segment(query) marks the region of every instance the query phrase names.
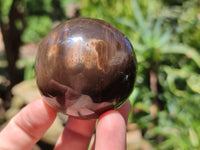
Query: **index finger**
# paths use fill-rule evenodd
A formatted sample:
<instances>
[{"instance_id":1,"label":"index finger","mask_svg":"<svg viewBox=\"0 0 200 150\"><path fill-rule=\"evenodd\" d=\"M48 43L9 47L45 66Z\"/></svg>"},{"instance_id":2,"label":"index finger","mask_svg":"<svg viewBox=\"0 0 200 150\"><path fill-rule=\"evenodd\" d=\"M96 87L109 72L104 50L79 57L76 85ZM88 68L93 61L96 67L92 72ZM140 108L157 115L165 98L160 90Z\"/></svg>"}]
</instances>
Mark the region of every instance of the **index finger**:
<instances>
[{"instance_id":1,"label":"index finger","mask_svg":"<svg viewBox=\"0 0 200 150\"><path fill-rule=\"evenodd\" d=\"M36 142L40 139L45 132L50 126L53 122L56 116L56 110L55 110L49 106L42 100L37 100L33 102L24 107L15 117L11 119L9 123L6 126L0 133L0 149L13 149L17 150L26 149L31 149Z\"/></svg>"}]
</instances>

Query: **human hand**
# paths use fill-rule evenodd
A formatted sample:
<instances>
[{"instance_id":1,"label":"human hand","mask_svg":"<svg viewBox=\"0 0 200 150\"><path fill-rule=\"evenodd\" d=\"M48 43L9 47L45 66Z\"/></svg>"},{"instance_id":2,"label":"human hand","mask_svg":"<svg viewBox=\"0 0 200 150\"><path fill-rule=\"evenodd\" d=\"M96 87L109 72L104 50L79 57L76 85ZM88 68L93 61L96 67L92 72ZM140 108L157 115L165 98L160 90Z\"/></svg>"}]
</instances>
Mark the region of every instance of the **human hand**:
<instances>
[{"instance_id":1,"label":"human hand","mask_svg":"<svg viewBox=\"0 0 200 150\"><path fill-rule=\"evenodd\" d=\"M42 100L36 100L25 107L14 117L10 121L6 126L0 133L0 150L26 150L31 149L34 145L40 139L56 118L57 111L52 108L48 105ZM130 103L128 100L123 106L116 111L112 110L108 111L101 115L99 119L96 127L96 131L95 140L91 150L108 150L112 149L117 150L126 150L126 123L128 119L128 115L130 111ZM54 149L57 150L67 149L80 150L87 150L92 136L95 130L96 120L80 120L70 117L69 117L65 127L56 144Z\"/></svg>"}]
</instances>

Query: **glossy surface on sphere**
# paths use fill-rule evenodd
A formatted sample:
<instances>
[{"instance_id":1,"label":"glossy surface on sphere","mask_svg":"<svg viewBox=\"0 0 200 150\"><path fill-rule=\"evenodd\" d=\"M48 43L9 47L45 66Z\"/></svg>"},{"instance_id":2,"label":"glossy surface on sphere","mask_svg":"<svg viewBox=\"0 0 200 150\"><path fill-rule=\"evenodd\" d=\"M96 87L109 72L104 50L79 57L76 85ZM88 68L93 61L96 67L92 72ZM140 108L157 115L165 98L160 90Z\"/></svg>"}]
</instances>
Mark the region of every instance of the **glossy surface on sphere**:
<instances>
[{"instance_id":1,"label":"glossy surface on sphere","mask_svg":"<svg viewBox=\"0 0 200 150\"><path fill-rule=\"evenodd\" d=\"M35 68L37 83L40 90L43 95L46 102L53 107L66 114L77 118L88 119L93 119L98 118L100 114L110 109L116 108L123 104L133 89L136 75L137 65L136 59L131 45L127 38L115 27L103 21L95 19L85 18L78 18L63 23L59 25L48 34L41 43L39 47L36 59Z\"/></svg>"}]
</instances>

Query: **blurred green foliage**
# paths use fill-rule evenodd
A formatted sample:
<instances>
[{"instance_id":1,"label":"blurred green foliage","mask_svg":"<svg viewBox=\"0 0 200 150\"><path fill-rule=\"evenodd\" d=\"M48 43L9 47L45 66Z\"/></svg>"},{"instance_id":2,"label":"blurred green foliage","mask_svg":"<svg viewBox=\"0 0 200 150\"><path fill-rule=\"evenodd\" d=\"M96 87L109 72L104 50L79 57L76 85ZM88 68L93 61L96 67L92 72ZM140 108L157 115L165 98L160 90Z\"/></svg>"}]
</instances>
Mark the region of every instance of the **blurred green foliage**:
<instances>
[{"instance_id":1,"label":"blurred green foliage","mask_svg":"<svg viewBox=\"0 0 200 150\"><path fill-rule=\"evenodd\" d=\"M120 1L111 1L107 2L98 0L83 0L84 6L81 11L84 17L94 17L106 20L119 28L131 41L135 49L138 61L138 74L136 86L129 98L131 100L132 108L132 112L129 118L131 121L137 123L142 130L144 137L150 141L157 149L179 149L183 150L200 148L199 138L200 132L199 128L200 124L199 120L200 112L200 82L200 61L199 40L200 32L199 28L200 12L199 1L195 0L187 1L153 1L136 0ZM156 90L152 90L151 71L154 71L154 78L157 78ZM155 99L159 100L159 105L155 101Z\"/></svg>"},{"instance_id":2,"label":"blurred green foliage","mask_svg":"<svg viewBox=\"0 0 200 150\"><path fill-rule=\"evenodd\" d=\"M1 1L1 8L0 6L1 10L1 16L3 21L7 23L9 20L8 21L8 16L12 2L12 0L3 0L5 1Z\"/></svg>"},{"instance_id":3,"label":"blurred green foliage","mask_svg":"<svg viewBox=\"0 0 200 150\"><path fill-rule=\"evenodd\" d=\"M42 0L44 1L38 0L33 0L35 1L29 0L24 0L24 7L26 23L26 27L23 33L22 38L23 42L36 42L40 40L52 29L52 26L53 22L57 21L61 21L65 19L65 16L63 8L61 6L63 5L61 5L63 1L59 0Z\"/></svg>"},{"instance_id":4,"label":"blurred green foliage","mask_svg":"<svg viewBox=\"0 0 200 150\"><path fill-rule=\"evenodd\" d=\"M73 1L60 0L23 0L26 18L26 27L23 33L22 38L24 42L36 42L43 38L50 30L56 21L63 21L67 19L65 15L67 6L73 2L78 6L81 16L102 19L114 25L122 31L129 39L135 49L136 54L138 61L138 73L136 85L129 98L132 106L129 121L137 123L143 134L143 137L149 141L157 149L171 150L176 149L185 150L192 149L196 150L200 149L200 39L200 2L197 0L155 0L148 1L144 0L80 0ZM28 80L34 77L34 62L21 61L25 68L24 79ZM1 7L3 19L6 23L9 8L12 0L6 0Z\"/></svg>"},{"instance_id":5,"label":"blurred green foliage","mask_svg":"<svg viewBox=\"0 0 200 150\"><path fill-rule=\"evenodd\" d=\"M27 43L30 42L36 42L47 34L50 30L52 26L52 21L49 17L45 16L32 16L27 18L27 26L24 31L22 37L23 42Z\"/></svg>"},{"instance_id":6,"label":"blurred green foliage","mask_svg":"<svg viewBox=\"0 0 200 150\"><path fill-rule=\"evenodd\" d=\"M65 12L65 7L62 6L65 5L69 3L64 0L33 0L35 1L29 0L21 0L20 3L20 10L24 12L25 22L25 28L22 37L22 41L26 43L31 42L36 42L40 40L52 29L52 26L53 22L58 21L62 21L66 19ZM0 6L2 19L5 23L9 21L8 19L10 8L12 4L13 0L1 0L1 5L3 6ZM22 26L20 23L16 22L17 26L17 27L21 28Z\"/></svg>"}]
</instances>

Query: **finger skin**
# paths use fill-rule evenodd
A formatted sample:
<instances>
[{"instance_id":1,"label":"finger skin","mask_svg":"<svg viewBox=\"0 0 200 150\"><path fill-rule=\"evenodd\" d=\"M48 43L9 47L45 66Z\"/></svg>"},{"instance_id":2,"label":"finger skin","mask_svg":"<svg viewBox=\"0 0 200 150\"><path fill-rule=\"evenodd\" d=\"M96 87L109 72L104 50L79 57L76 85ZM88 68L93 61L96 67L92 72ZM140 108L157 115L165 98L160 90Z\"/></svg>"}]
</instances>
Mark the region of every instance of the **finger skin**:
<instances>
[{"instance_id":1,"label":"finger skin","mask_svg":"<svg viewBox=\"0 0 200 150\"><path fill-rule=\"evenodd\" d=\"M36 142L40 139L47 129L48 129L55 119L57 113L58 112L46 104L43 100L39 99L29 104L22 109L16 116L12 118L5 128L0 132L0 148L1 150L8 149L22 150L27 150L31 149Z\"/></svg>"},{"instance_id":2,"label":"finger skin","mask_svg":"<svg viewBox=\"0 0 200 150\"><path fill-rule=\"evenodd\" d=\"M128 117L130 110L130 102L128 101L120 108L116 111L117 110L112 110L105 113L101 116L100 117L98 122L96 131L95 144L93 145L93 149L98 150L126 150L126 125L128 118Z\"/></svg>"},{"instance_id":3,"label":"finger skin","mask_svg":"<svg viewBox=\"0 0 200 150\"><path fill-rule=\"evenodd\" d=\"M91 137L94 131L96 120L81 120L69 117L67 123L63 132L59 138L55 147L55 150L87 150L91 139Z\"/></svg>"},{"instance_id":4,"label":"finger skin","mask_svg":"<svg viewBox=\"0 0 200 150\"><path fill-rule=\"evenodd\" d=\"M129 100L123 105L121 105L123 106L119 108L115 111L118 111L123 117L126 123L127 124L130 111L131 107L130 101Z\"/></svg>"}]
</instances>

